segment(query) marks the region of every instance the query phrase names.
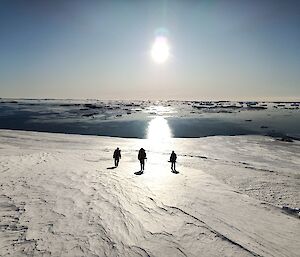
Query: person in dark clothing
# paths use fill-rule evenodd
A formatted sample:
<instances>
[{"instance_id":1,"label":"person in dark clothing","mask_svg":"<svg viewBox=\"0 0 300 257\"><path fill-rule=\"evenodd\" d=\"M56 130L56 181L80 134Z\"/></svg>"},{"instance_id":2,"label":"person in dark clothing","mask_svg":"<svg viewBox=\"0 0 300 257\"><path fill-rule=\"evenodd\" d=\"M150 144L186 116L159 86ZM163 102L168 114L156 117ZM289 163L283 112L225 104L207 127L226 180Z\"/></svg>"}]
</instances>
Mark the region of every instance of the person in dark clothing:
<instances>
[{"instance_id":1,"label":"person in dark clothing","mask_svg":"<svg viewBox=\"0 0 300 257\"><path fill-rule=\"evenodd\" d=\"M117 150L116 148L113 155L115 166L116 167L118 167L119 161L121 158L121 151L118 147Z\"/></svg>"},{"instance_id":2,"label":"person in dark clothing","mask_svg":"<svg viewBox=\"0 0 300 257\"><path fill-rule=\"evenodd\" d=\"M147 159L145 150L142 148L139 150L138 157L138 158L140 162L141 167L141 171L144 171L145 159Z\"/></svg>"},{"instance_id":3,"label":"person in dark clothing","mask_svg":"<svg viewBox=\"0 0 300 257\"><path fill-rule=\"evenodd\" d=\"M176 153L173 151L172 152L170 158L171 165L171 169L172 171L176 171L175 165L177 157Z\"/></svg>"}]
</instances>

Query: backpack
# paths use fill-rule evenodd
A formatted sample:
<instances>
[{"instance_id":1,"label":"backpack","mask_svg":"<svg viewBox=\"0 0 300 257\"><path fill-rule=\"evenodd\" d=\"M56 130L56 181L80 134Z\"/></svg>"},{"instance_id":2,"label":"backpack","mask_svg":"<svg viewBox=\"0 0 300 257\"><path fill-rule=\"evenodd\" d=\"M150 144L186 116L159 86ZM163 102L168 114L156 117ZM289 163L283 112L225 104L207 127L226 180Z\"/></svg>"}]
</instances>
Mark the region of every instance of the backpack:
<instances>
[{"instance_id":1,"label":"backpack","mask_svg":"<svg viewBox=\"0 0 300 257\"><path fill-rule=\"evenodd\" d=\"M173 162L175 162L177 158L176 154L174 153L172 153L170 157L170 161Z\"/></svg>"},{"instance_id":2,"label":"backpack","mask_svg":"<svg viewBox=\"0 0 300 257\"><path fill-rule=\"evenodd\" d=\"M146 159L146 155L145 151L141 151L140 149L138 156L138 158L139 160Z\"/></svg>"},{"instance_id":3,"label":"backpack","mask_svg":"<svg viewBox=\"0 0 300 257\"><path fill-rule=\"evenodd\" d=\"M120 150L115 149L117 150L114 151L113 158L120 158Z\"/></svg>"}]
</instances>

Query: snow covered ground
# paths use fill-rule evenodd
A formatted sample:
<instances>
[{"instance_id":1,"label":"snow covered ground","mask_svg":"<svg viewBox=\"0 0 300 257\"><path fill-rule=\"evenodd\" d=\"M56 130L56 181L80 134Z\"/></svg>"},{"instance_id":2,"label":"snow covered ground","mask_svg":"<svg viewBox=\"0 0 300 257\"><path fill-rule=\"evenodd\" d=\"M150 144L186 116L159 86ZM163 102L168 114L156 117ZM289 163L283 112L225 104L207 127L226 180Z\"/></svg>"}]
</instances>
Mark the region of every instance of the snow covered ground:
<instances>
[{"instance_id":1,"label":"snow covered ground","mask_svg":"<svg viewBox=\"0 0 300 257\"><path fill-rule=\"evenodd\" d=\"M282 142L265 136L239 136L229 137L221 136L193 139L169 139L167 143L144 139L131 139L0 130L0 256L149 256L282 256L295 257L300 255L300 222L296 208L300 206L300 142ZM148 157L145 167L145 173L141 175L134 175L140 169L136 154L142 146L146 149ZM168 159L172 149L178 154L178 174L171 173ZM112 153L117 146L123 151L119 168L113 169Z\"/></svg>"}]
</instances>

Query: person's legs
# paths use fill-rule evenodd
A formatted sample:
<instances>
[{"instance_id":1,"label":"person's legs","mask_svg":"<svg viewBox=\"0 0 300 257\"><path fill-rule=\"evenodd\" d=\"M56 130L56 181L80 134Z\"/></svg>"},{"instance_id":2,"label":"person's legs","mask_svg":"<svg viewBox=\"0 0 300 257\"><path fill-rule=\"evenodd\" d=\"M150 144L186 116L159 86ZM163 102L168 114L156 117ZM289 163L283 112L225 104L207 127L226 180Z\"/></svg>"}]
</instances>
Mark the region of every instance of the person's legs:
<instances>
[{"instance_id":1,"label":"person's legs","mask_svg":"<svg viewBox=\"0 0 300 257\"><path fill-rule=\"evenodd\" d=\"M116 160L116 167L118 167L119 161L118 157Z\"/></svg>"},{"instance_id":2,"label":"person's legs","mask_svg":"<svg viewBox=\"0 0 300 257\"><path fill-rule=\"evenodd\" d=\"M114 158L115 167L117 167L117 160L118 159Z\"/></svg>"},{"instance_id":3,"label":"person's legs","mask_svg":"<svg viewBox=\"0 0 300 257\"><path fill-rule=\"evenodd\" d=\"M176 170L176 166L175 168L176 162L174 162L173 164L174 168L173 166L174 170L175 172Z\"/></svg>"},{"instance_id":4,"label":"person's legs","mask_svg":"<svg viewBox=\"0 0 300 257\"><path fill-rule=\"evenodd\" d=\"M144 160L142 160L142 171L144 171L144 164L145 164Z\"/></svg>"}]
</instances>

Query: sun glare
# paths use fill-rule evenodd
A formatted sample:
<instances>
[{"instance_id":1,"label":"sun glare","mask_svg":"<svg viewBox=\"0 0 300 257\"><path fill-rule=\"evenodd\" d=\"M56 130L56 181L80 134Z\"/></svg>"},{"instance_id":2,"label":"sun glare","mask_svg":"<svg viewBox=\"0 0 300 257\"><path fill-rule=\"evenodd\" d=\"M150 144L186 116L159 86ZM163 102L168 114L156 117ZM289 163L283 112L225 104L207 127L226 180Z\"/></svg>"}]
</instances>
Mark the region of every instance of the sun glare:
<instances>
[{"instance_id":1,"label":"sun glare","mask_svg":"<svg viewBox=\"0 0 300 257\"><path fill-rule=\"evenodd\" d=\"M170 49L167 38L163 36L159 36L158 38L157 36L151 50L151 55L153 59L156 63L163 63L167 61L169 57L170 53Z\"/></svg>"},{"instance_id":2,"label":"sun glare","mask_svg":"<svg viewBox=\"0 0 300 257\"><path fill-rule=\"evenodd\" d=\"M166 119L164 117L158 116L150 121L148 128L147 138L154 144L156 145L165 143L165 141L169 140L172 136L171 130Z\"/></svg>"}]
</instances>

